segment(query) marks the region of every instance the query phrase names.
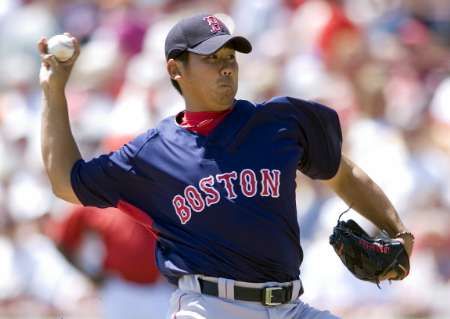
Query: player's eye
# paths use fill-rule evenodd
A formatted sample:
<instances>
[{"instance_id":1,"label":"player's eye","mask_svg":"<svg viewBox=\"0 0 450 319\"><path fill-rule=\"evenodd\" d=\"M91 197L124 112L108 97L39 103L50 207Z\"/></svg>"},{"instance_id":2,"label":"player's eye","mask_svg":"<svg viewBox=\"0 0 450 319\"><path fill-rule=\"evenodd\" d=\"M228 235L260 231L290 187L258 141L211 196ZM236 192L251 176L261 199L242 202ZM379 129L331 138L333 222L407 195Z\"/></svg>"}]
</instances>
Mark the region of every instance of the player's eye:
<instances>
[{"instance_id":1,"label":"player's eye","mask_svg":"<svg viewBox=\"0 0 450 319\"><path fill-rule=\"evenodd\" d=\"M229 60L235 60L235 55L234 54L230 54L229 56Z\"/></svg>"}]
</instances>

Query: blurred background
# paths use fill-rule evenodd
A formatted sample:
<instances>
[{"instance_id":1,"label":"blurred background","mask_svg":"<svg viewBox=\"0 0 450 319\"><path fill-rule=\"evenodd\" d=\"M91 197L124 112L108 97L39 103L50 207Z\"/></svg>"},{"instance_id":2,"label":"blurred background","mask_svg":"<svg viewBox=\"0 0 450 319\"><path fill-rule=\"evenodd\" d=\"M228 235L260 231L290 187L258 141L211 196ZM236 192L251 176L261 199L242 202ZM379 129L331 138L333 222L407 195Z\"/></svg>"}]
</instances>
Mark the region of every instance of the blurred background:
<instances>
[{"instance_id":1,"label":"blurred background","mask_svg":"<svg viewBox=\"0 0 450 319\"><path fill-rule=\"evenodd\" d=\"M82 50L67 88L72 129L85 159L117 148L134 136L155 125L158 121L183 109L183 101L171 85L165 70L163 43L169 29L180 17L200 12L216 13L234 32L247 36L255 46L251 55L237 55L240 66L239 98L261 101L275 95L287 95L318 101L336 109L342 122L345 152L383 188L416 238L411 274L405 281L382 284L381 291L375 285L359 281L346 270L328 243L328 237L345 205L320 184L299 175L297 202L305 260L301 268L305 291L302 299L318 308L327 309L344 318L450 318L450 0L220 0L216 1L174 0L0 0L0 318L113 318L103 310L109 299L105 296L113 285L116 301L127 288L104 282L106 277L127 278L125 274L142 273L134 285L149 288L159 306L151 310L152 318L164 318L165 303L172 288L152 269L152 255L138 262L140 239L125 254L123 250L130 241L117 239L117 229L85 217L86 213L53 197L43 168L40 152L40 132L41 94L38 78L40 62L36 44L40 37L69 32L82 42ZM344 218L354 218L373 233L373 226L350 211ZM131 263L115 262L114 255ZM139 318L125 313L121 318ZM130 263L139 269L130 271Z\"/></svg>"}]
</instances>

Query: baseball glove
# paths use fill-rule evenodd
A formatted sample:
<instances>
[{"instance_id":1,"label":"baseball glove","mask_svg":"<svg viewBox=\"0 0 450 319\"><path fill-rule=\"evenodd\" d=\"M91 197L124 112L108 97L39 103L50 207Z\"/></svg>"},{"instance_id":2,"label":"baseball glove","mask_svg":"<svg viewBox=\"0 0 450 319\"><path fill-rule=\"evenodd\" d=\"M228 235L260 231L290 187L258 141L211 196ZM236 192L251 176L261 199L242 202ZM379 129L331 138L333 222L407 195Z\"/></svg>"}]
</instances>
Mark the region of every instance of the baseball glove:
<instances>
[{"instance_id":1,"label":"baseball glove","mask_svg":"<svg viewBox=\"0 0 450 319\"><path fill-rule=\"evenodd\" d=\"M339 218L337 223L330 238L330 243L345 266L359 279L376 283L378 287L381 280L391 271L395 271L397 277L390 279L395 280L400 280L407 276L410 268L408 255L402 243L389 237L383 230L380 235L376 237L369 236L354 220L342 221Z\"/></svg>"}]
</instances>

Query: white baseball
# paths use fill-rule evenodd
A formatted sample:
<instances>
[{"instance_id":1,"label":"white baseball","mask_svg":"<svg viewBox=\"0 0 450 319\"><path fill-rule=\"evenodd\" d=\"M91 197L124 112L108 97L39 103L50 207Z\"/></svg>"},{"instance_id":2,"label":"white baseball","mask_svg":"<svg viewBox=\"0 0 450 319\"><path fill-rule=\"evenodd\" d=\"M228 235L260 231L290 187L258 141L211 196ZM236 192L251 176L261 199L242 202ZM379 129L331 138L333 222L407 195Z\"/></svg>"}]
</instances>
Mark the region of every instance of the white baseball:
<instances>
[{"instance_id":1,"label":"white baseball","mask_svg":"<svg viewBox=\"0 0 450 319\"><path fill-rule=\"evenodd\" d=\"M47 42L48 53L53 55L61 62L67 61L69 59L73 56L75 50L74 45L70 37L65 35L61 34L60 35L56 35L50 38Z\"/></svg>"}]
</instances>

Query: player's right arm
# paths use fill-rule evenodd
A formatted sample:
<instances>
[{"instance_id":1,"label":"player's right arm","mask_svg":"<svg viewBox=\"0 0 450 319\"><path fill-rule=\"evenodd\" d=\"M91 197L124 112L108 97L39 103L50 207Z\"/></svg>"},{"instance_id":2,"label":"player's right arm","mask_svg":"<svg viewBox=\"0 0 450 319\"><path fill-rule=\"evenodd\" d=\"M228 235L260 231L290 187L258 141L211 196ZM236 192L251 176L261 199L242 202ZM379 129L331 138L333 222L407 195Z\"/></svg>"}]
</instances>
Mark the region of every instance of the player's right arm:
<instances>
[{"instance_id":1,"label":"player's right arm","mask_svg":"<svg viewBox=\"0 0 450 319\"><path fill-rule=\"evenodd\" d=\"M41 56L40 83L43 93L42 102L43 108L42 112L41 133L41 148L44 165L50 181L53 192L58 197L72 203L79 204L80 202L74 192L71 185L71 170L74 164L78 160L82 158L72 134L69 121L67 101L65 94L65 88L73 66L80 52L80 47L78 42L74 37L75 52L73 57L64 63L58 62L54 56L47 54L47 40L43 37L38 44L38 48Z\"/></svg>"}]
</instances>

